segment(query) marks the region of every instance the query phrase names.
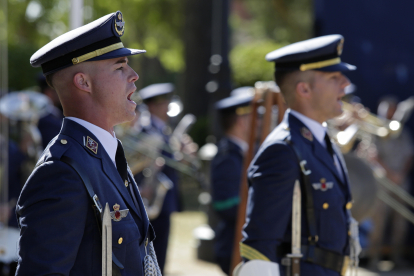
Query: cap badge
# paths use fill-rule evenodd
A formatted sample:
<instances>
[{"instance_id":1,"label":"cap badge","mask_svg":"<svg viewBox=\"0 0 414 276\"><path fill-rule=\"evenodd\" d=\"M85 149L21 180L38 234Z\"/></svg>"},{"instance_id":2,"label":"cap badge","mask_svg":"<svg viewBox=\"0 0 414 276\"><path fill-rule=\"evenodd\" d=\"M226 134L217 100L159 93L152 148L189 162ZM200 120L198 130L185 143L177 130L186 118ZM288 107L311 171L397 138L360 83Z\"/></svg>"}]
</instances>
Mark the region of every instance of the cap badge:
<instances>
[{"instance_id":1,"label":"cap badge","mask_svg":"<svg viewBox=\"0 0 414 276\"><path fill-rule=\"evenodd\" d=\"M337 46L337 51L339 57L342 53L343 49L344 39L341 39Z\"/></svg>"},{"instance_id":2,"label":"cap badge","mask_svg":"<svg viewBox=\"0 0 414 276\"><path fill-rule=\"evenodd\" d=\"M326 182L326 180L325 178L321 178L320 181L320 183L313 183L312 185L315 190L319 190L323 191L323 192L333 188L333 182Z\"/></svg>"},{"instance_id":3,"label":"cap badge","mask_svg":"<svg viewBox=\"0 0 414 276\"><path fill-rule=\"evenodd\" d=\"M118 10L116 17L115 15L114 25L114 29L117 35L122 36L124 33L125 23L121 12L119 11Z\"/></svg>"},{"instance_id":4,"label":"cap badge","mask_svg":"<svg viewBox=\"0 0 414 276\"><path fill-rule=\"evenodd\" d=\"M98 143L88 136L87 137L87 138L85 146L93 152L93 153L97 154L98 148Z\"/></svg>"},{"instance_id":5,"label":"cap badge","mask_svg":"<svg viewBox=\"0 0 414 276\"><path fill-rule=\"evenodd\" d=\"M129 209L119 210L120 206L119 204L114 204L113 207L114 211L110 212L111 218L115 221L119 221L126 217L129 211Z\"/></svg>"},{"instance_id":6,"label":"cap badge","mask_svg":"<svg viewBox=\"0 0 414 276\"><path fill-rule=\"evenodd\" d=\"M309 129L305 127L302 127L301 132L301 133L303 136L303 137L312 142L313 140L313 136Z\"/></svg>"}]
</instances>

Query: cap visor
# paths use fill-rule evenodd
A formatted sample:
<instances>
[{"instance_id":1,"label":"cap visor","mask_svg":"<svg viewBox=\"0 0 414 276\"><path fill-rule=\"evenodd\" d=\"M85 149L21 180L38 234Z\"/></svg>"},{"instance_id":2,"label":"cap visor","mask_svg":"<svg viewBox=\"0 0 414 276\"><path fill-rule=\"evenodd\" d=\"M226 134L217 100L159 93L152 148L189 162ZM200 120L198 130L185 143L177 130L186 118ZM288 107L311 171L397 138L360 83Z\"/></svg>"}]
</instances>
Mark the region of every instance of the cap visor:
<instances>
[{"instance_id":1,"label":"cap visor","mask_svg":"<svg viewBox=\"0 0 414 276\"><path fill-rule=\"evenodd\" d=\"M121 48L116 50L115 50L105 54L88 60L88 61L92 61L103 60L121 57L135 55L139 54L144 53L147 51L145 50L133 49L125 48Z\"/></svg>"},{"instance_id":2,"label":"cap visor","mask_svg":"<svg viewBox=\"0 0 414 276\"><path fill-rule=\"evenodd\" d=\"M330 66L325 67L316 69L313 70L328 72L334 72L338 71L343 72L356 70L357 67L353 65L351 65L347 63L341 62L341 63Z\"/></svg>"}]
</instances>

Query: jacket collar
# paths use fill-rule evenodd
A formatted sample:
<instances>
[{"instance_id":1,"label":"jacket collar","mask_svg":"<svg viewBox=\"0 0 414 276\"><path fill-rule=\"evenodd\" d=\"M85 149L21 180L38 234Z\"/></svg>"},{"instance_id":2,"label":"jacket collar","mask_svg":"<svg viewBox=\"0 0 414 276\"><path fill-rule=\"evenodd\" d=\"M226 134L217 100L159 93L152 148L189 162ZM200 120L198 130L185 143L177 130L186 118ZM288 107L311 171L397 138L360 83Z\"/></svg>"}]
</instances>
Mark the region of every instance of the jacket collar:
<instances>
[{"instance_id":1,"label":"jacket collar","mask_svg":"<svg viewBox=\"0 0 414 276\"><path fill-rule=\"evenodd\" d=\"M286 112L283 122L290 130L293 142L303 143L309 145L312 149L313 156L314 156L332 172L337 180L339 182L344 185L344 179L347 183L347 178L345 175L343 181L336 167L333 162L331 157L326 149L318 140L314 138L312 133L304 123L296 117L288 112ZM342 169L343 167L346 175L345 163L343 163L343 159L339 158L341 163ZM341 156L336 149L336 151L337 156Z\"/></svg>"},{"instance_id":2,"label":"jacket collar","mask_svg":"<svg viewBox=\"0 0 414 276\"><path fill-rule=\"evenodd\" d=\"M100 148L100 142L98 138L87 129L79 124L73 121L68 119L64 119L62 127L60 134L66 135L72 138L82 145L85 150L91 155L101 160L102 169L105 174L111 181L128 204L141 219L143 218L134 203L124 183L115 166L105 150ZM88 137L94 141L97 145L97 149L98 150L94 151L92 146L88 145Z\"/></svg>"}]
</instances>

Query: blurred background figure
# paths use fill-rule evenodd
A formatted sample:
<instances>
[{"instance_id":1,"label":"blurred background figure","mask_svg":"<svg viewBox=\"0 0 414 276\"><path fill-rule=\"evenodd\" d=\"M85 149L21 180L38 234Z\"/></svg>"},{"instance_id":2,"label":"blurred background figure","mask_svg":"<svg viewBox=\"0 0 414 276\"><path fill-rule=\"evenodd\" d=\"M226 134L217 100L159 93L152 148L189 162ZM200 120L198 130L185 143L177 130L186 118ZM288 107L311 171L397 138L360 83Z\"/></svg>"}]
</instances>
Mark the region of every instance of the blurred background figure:
<instances>
[{"instance_id":1,"label":"blurred background figure","mask_svg":"<svg viewBox=\"0 0 414 276\"><path fill-rule=\"evenodd\" d=\"M31 91L20 91L7 94L0 98L0 116L3 123L7 121L8 129L8 137L0 135L0 147L8 147L7 162L7 190L2 186L0 186L2 192L7 191L7 198L2 197L0 201L0 252L0 275L14 275L17 265L17 254L16 250L18 246L19 234L15 212L15 207L22 188L28 176L35 165L43 149L40 132L37 127L39 117L44 116L48 112L50 105L49 99L45 96L37 92ZM6 167L1 166L3 170Z\"/></svg>"},{"instance_id":2,"label":"blurred background figure","mask_svg":"<svg viewBox=\"0 0 414 276\"><path fill-rule=\"evenodd\" d=\"M179 198L178 175L175 169L165 164L165 157L172 158L171 150L162 150L163 147L167 148L169 147L172 130L169 124L168 108L174 91L174 85L170 83L151 84L140 90L139 94L143 102L146 106L147 112L141 113L139 122L142 133L147 135L145 139L150 140L159 141L157 148L161 151L160 156L150 163L148 167L144 168L142 172L136 174L135 178L140 188L141 196L151 202L157 196L150 184L144 185L147 179L151 179L157 172L159 181L166 183L167 191L161 203L161 207L158 214L155 214L153 218L149 212L149 217L156 234L156 241L154 241L154 246L162 273L165 265L170 227L170 217L171 213L180 210Z\"/></svg>"},{"instance_id":3,"label":"blurred background figure","mask_svg":"<svg viewBox=\"0 0 414 276\"><path fill-rule=\"evenodd\" d=\"M40 89L40 92L49 98L51 103L48 107L48 111L43 117L39 118L38 124L38 128L41 134L42 138L42 147L45 148L48 144L59 132L61 128L63 117L63 112L61 104L56 91L47 84L45 76L42 74L38 74L38 85Z\"/></svg>"},{"instance_id":4,"label":"blurred background figure","mask_svg":"<svg viewBox=\"0 0 414 276\"><path fill-rule=\"evenodd\" d=\"M232 91L231 96L217 102L215 106L219 113L219 117L224 136L217 145L218 149L217 154L213 159L211 165L211 181L212 203L213 208L217 214L219 219L218 223L215 229L215 244L214 249L217 261L224 273L230 275L230 268L237 215L240 199L239 195L242 176L243 162L244 156L248 149L248 135L250 127L251 113L251 107L250 105L254 95L254 87L242 87Z\"/></svg>"},{"instance_id":5,"label":"blurred background figure","mask_svg":"<svg viewBox=\"0 0 414 276\"><path fill-rule=\"evenodd\" d=\"M406 248L405 243L408 226L407 221L401 214L382 202L379 201L375 209L373 216L373 223L374 229L371 235L371 262L374 268L384 255L384 245L389 244L391 249L389 256L397 267L404 265L403 256ZM398 135L391 135L384 137L378 137L375 142L377 154L376 159L385 171L385 176L396 185L408 192L410 189L410 182L409 175L412 165L414 150L412 136L409 127L405 126ZM399 102L395 96L390 95L385 97L380 101L377 114L381 118L389 120L394 120ZM406 205L404 202L396 198L401 204Z\"/></svg>"}]
</instances>

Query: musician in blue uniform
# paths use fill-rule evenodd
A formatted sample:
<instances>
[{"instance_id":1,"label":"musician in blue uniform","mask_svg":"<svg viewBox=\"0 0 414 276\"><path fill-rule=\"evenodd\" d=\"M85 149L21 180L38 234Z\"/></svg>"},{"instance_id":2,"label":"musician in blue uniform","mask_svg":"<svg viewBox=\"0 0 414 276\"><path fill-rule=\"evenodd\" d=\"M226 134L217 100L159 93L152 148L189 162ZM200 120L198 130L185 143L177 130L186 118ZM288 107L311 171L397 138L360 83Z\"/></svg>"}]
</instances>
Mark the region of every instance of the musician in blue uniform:
<instances>
[{"instance_id":1,"label":"musician in blue uniform","mask_svg":"<svg viewBox=\"0 0 414 276\"><path fill-rule=\"evenodd\" d=\"M60 101L56 92L56 91L47 84L45 76L43 74L38 77L38 84L40 88L42 94L46 95L50 100L52 104L49 107L48 113L44 116L39 119L38 124L38 128L41 134L42 138L42 146L44 150L50 141L58 134L61 128L63 117Z\"/></svg>"},{"instance_id":2,"label":"musician in blue uniform","mask_svg":"<svg viewBox=\"0 0 414 276\"><path fill-rule=\"evenodd\" d=\"M130 99L136 88L134 82L139 78L137 74L128 64L128 57L146 51L124 48L120 38L124 34L125 23L122 13L118 11L62 35L40 49L31 58L31 64L35 67L41 66L49 84L56 89L63 107L65 118L60 132L48 145L24 187L17 203L16 211L20 232L18 267L16 275L102 275L102 249L100 222L102 210L107 202L111 211L113 263L114 275L144 275L144 259L151 250L151 242L155 237L147 216L136 184L126 162L122 145L116 138L112 128L116 125L131 120L135 117L136 104Z\"/></svg>"},{"instance_id":3,"label":"musician in blue uniform","mask_svg":"<svg viewBox=\"0 0 414 276\"><path fill-rule=\"evenodd\" d=\"M242 175L244 155L248 149L248 131L250 126L251 102L253 98L254 91L253 87L242 87L232 91L231 96L216 103L216 108L219 112L220 123L225 135L219 142L217 154L213 159L211 165L211 189L213 204L213 208L219 217L219 221L215 230L215 253L217 261L223 271L229 275L234 240L235 228L240 197L239 196L241 179Z\"/></svg>"},{"instance_id":4,"label":"musician in blue uniform","mask_svg":"<svg viewBox=\"0 0 414 276\"><path fill-rule=\"evenodd\" d=\"M174 90L174 85L170 83L156 83L148 86L140 90L139 94L148 109L150 116L150 120L141 120L141 127L144 134L161 137L164 142L164 146L168 148L170 137L172 133L171 127L168 125L169 117L167 113L169 104ZM151 223L154 228L157 238L154 242L154 247L157 254L157 259L162 273L165 265L170 227L170 217L172 213L179 210L179 200L178 177L176 170L168 165L164 165L160 171L172 182L172 189L168 190L163 203L162 208L159 214L156 218L151 218ZM140 187L145 177L141 172L134 177ZM173 158L171 152L162 151L160 155L169 158Z\"/></svg>"},{"instance_id":5,"label":"musician in blue uniform","mask_svg":"<svg viewBox=\"0 0 414 276\"><path fill-rule=\"evenodd\" d=\"M283 120L270 134L264 142L248 168L249 193L246 222L244 226L241 247L241 255L246 260L263 260L279 263L280 275L284 275L285 268L280 260L292 251L292 199L295 180L300 180L302 193L301 234L301 252L303 256L300 263L301 275L335 276L344 275L350 255L350 245L355 250L357 245L351 242L350 229L352 200L346 166L339 150L331 141L327 134L324 122L342 113L341 98L345 95L344 88L351 83L342 72L357 69L352 65L340 61L344 39L341 35L329 35L291 44L267 54L266 59L275 63L275 79L280 88L288 107Z\"/></svg>"}]
</instances>

